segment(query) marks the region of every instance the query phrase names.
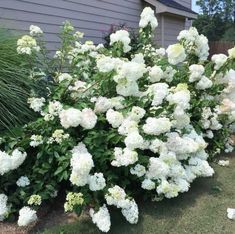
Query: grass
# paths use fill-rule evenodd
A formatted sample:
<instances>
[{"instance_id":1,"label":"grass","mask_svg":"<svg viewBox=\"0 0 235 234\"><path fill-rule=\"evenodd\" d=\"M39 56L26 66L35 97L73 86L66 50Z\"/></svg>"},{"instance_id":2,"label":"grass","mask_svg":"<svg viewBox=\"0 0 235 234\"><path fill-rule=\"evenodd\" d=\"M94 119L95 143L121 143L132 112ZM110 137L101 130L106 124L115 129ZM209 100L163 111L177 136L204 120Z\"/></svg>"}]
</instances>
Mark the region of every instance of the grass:
<instances>
[{"instance_id":1,"label":"grass","mask_svg":"<svg viewBox=\"0 0 235 234\"><path fill-rule=\"evenodd\" d=\"M226 211L228 207L235 207L235 157L233 156L230 160L230 164L229 168L226 168L213 164L216 172L212 178L200 178L193 183L189 192L181 195L175 199L167 199L160 202L138 202L139 206L140 216L139 222L135 225L131 225L126 222L119 211L115 210L111 212L111 217L112 227L109 233L116 234L186 234L235 234L235 221L228 220ZM98 230L88 217L86 216L79 218L79 220L69 224L59 225L55 222L53 227L41 232L43 234L91 234L100 233Z\"/></svg>"},{"instance_id":2,"label":"grass","mask_svg":"<svg viewBox=\"0 0 235 234\"><path fill-rule=\"evenodd\" d=\"M31 90L34 86L33 82L29 78L29 70L27 66L25 66L26 62L26 59L16 53L16 45L18 37L12 34L8 31L0 28L0 101L1 99L0 108L0 130L11 128L19 124L25 123L32 118L33 112L28 108L27 99Z\"/></svg>"}]
</instances>

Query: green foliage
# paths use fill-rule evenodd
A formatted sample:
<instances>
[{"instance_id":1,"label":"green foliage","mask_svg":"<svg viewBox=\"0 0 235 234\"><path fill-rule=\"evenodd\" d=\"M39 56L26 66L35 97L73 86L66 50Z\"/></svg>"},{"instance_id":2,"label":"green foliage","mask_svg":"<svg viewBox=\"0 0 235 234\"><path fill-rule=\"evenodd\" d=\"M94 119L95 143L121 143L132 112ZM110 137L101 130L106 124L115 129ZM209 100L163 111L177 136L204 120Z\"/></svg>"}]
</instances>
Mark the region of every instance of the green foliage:
<instances>
[{"instance_id":1,"label":"green foliage","mask_svg":"<svg viewBox=\"0 0 235 234\"><path fill-rule=\"evenodd\" d=\"M13 35L6 30L0 28L0 98L1 102L0 107L0 130L6 130L21 124L26 123L30 120L35 116L33 112L28 108L27 99L29 96L32 89L39 89L43 85L38 85L29 78L30 72L29 66L26 65L28 62L27 58L21 56L16 53L16 47L17 37Z\"/></svg>"},{"instance_id":2,"label":"green foliage","mask_svg":"<svg viewBox=\"0 0 235 234\"><path fill-rule=\"evenodd\" d=\"M209 16L210 15L206 15L202 14L204 15L198 15L198 18L193 22L193 26L197 28L199 32L203 34L207 37L209 41L216 41L220 40L222 35L224 34L226 29L224 26L225 26L224 22L220 17L219 15Z\"/></svg>"},{"instance_id":3,"label":"green foliage","mask_svg":"<svg viewBox=\"0 0 235 234\"><path fill-rule=\"evenodd\" d=\"M207 1L202 0L198 0L196 5L200 6L202 14L198 15L198 17L193 23L193 25L197 28L199 32L205 35L209 40L210 41L218 41L222 39L224 40L231 41L233 40L233 27L235 18L234 14L235 10L235 4L234 0L222 0L224 1L216 0L205 0Z\"/></svg>"},{"instance_id":4,"label":"green foliage","mask_svg":"<svg viewBox=\"0 0 235 234\"><path fill-rule=\"evenodd\" d=\"M232 26L228 28L225 32L221 40L224 41L228 41L235 42L235 25L230 25Z\"/></svg>"},{"instance_id":5,"label":"green foliage","mask_svg":"<svg viewBox=\"0 0 235 234\"><path fill-rule=\"evenodd\" d=\"M230 21L234 20L234 8L235 10L234 0L197 0L196 3L199 7L200 5L201 10L204 15L213 16L218 15L227 22Z\"/></svg>"}]
</instances>

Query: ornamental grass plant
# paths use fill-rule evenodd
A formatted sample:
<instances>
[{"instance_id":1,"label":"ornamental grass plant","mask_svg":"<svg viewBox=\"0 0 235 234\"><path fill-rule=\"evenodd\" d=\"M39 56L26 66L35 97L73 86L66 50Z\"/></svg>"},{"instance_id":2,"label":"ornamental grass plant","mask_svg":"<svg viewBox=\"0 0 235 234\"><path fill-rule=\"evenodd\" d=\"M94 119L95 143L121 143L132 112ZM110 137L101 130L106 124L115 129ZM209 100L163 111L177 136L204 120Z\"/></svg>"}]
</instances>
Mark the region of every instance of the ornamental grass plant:
<instances>
[{"instance_id":1,"label":"ornamental grass plant","mask_svg":"<svg viewBox=\"0 0 235 234\"><path fill-rule=\"evenodd\" d=\"M4 29L0 29L0 98L1 102L0 109L0 130L12 128L13 126L25 123L31 119L33 112L28 108L27 101L32 87L32 83L28 77L29 75L29 70L23 66L24 62L21 58L16 52L16 46L17 38Z\"/></svg>"},{"instance_id":2,"label":"ornamental grass plant","mask_svg":"<svg viewBox=\"0 0 235 234\"><path fill-rule=\"evenodd\" d=\"M5 130L9 130L15 127L20 126L35 118L35 113L28 107L27 100L33 90L42 91L45 87L42 82L36 82L30 78L31 67L33 63L32 58L21 56L16 52L17 46L17 41L19 37L10 32L6 29L0 28L0 98L1 102L0 109L0 127L1 131ZM32 61L29 63L30 59Z\"/></svg>"},{"instance_id":3,"label":"ornamental grass plant","mask_svg":"<svg viewBox=\"0 0 235 234\"><path fill-rule=\"evenodd\" d=\"M180 32L177 43L168 47L157 49L152 43L153 33L158 24L153 9L146 7L140 17L138 41L134 54L129 33L122 29L110 35L110 47L106 48L102 45L94 45L92 41L81 42L82 33L76 32L69 22L64 23L61 34L62 43L51 62L43 67L32 67L33 70L48 69L56 85L49 92L47 97L34 95L28 99L29 107L41 116L30 122L15 137L3 136L1 140L0 163L0 220L18 218L18 226L25 226L37 220L37 211L43 203L50 202L62 191L66 193L64 206L65 212L75 212L80 215L87 207L93 223L103 232L109 232L111 225L109 206L116 206L129 223L134 224L138 222L139 212L135 198L139 195L148 200L155 201L174 198L190 189L190 185L196 178L213 176L214 171L209 162L221 152L231 152L233 148L230 137L234 130L235 110L235 48L228 50L229 56L221 55L212 56L211 61L207 60L209 54L208 40L194 28ZM41 42L42 30L36 26L30 26L30 35L25 35L17 41L17 52L22 56L36 56L39 62L45 50Z\"/></svg>"}]
</instances>

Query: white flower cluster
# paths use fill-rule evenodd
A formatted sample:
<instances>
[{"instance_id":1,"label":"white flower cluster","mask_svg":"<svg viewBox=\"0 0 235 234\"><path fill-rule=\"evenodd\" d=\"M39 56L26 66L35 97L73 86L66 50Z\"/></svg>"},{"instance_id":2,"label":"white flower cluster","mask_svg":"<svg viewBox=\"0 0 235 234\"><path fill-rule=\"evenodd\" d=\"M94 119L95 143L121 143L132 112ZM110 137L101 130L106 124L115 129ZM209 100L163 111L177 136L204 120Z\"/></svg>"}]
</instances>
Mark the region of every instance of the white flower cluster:
<instances>
[{"instance_id":1,"label":"white flower cluster","mask_svg":"<svg viewBox=\"0 0 235 234\"><path fill-rule=\"evenodd\" d=\"M43 105L44 107L45 102L45 98L41 97L43 98L36 98L32 97L34 98L28 98L28 103L30 104L30 108L34 110L36 112L41 112Z\"/></svg>"},{"instance_id":2,"label":"white flower cluster","mask_svg":"<svg viewBox=\"0 0 235 234\"><path fill-rule=\"evenodd\" d=\"M117 207L123 209L121 210L123 215L129 223L134 224L138 222L138 215L139 217L138 207L136 203L133 199L128 198L124 190L120 187L116 185L113 187L108 189L108 193L105 196L106 201L108 205L113 205Z\"/></svg>"},{"instance_id":3,"label":"white flower cluster","mask_svg":"<svg viewBox=\"0 0 235 234\"><path fill-rule=\"evenodd\" d=\"M138 165L134 165L136 166L130 169L130 173L137 176L137 177L141 177L145 175L146 171L145 167L139 164L136 164Z\"/></svg>"},{"instance_id":4,"label":"white flower cluster","mask_svg":"<svg viewBox=\"0 0 235 234\"><path fill-rule=\"evenodd\" d=\"M8 172L16 169L23 163L26 158L27 154L22 152L18 149L15 149L12 153L11 155L7 154L6 152L0 151L0 175L3 175Z\"/></svg>"},{"instance_id":5,"label":"white flower cluster","mask_svg":"<svg viewBox=\"0 0 235 234\"><path fill-rule=\"evenodd\" d=\"M77 109L73 108L68 108L70 109L62 110L59 115L61 125L65 128L73 127L77 127L81 122L81 111Z\"/></svg>"},{"instance_id":6,"label":"white flower cluster","mask_svg":"<svg viewBox=\"0 0 235 234\"><path fill-rule=\"evenodd\" d=\"M199 81L202 77L203 74L205 70L204 66L202 65L193 64L193 66L192 64L189 68L190 72L189 82L192 82L190 83L197 81Z\"/></svg>"},{"instance_id":7,"label":"white flower cluster","mask_svg":"<svg viewBox=\"0 0 235 234\"><path fill-rule=\"evenodd\" d=\"M229 166L229 160L219 160L218 163L218 165L225 167Z\"/></svg>"},{"instance_id":8,"label":"white flower cluster","mask_svg":"<svg viewBox=\"0 0 235 234\"><path fill-rule=\"evenodd\" d=\"M26 226L33 222L37 220L37 218L36 211L35 211L29 207L26 206L22 208L19 212L18 225L21 226Z\"/></svg>"},{"instance_id":9,"label":"white flower cluster","mask_svg":"<svg viewBox=\"0 0 235 234\"><path fill-rule=\"evenodd\" d=\"M129 36L129 32L125 30L118 30L120 31L116 31L116 32L111 34L110 37L110 45L113 45L114 43L121 42L123 46L123 52L126 53L130 51L131 49L130 45L129 45L131 41L130 37Z\"/></svg>"},{"instance_id":10,"label":"white flower cluster","mask_svg":"<svg viewBox=\"0 0 235 234\"><path fill-rule=\"evenodd\" d=\"M34 52L36 52L40 51L40 48L37 44L36 40L32 37L27 35L24 35L22 38L18 39L17 44L17 52L20 54L25 54L30 55Z\"/></svg>"},{"instance_id":11,"label":"white flower cluster","mask_svg":"<svg viewBox=\"0 0 235 234\"><path fill-rule=\"evenodd\" d=\"M91 129L95 127L97 121L97 117L93 110L89 108L84 108L81 113L81 121L80 125L85 129Z\"/></svg>"},{"instance_id":12,"label":"white flower cluster","mask_svg":"<svg viewBox=\"0 0 235 234\"><path fill-rule=\"evenodd\" d=\"M218 130L222 128L222 124L220 123L218 119L219 116L215 109L215 112L212 112L211 108L207 107L204 107L202 111L202 120L201 118L202 127L205 129Z\"/></svg>"},{"instance_id":13,"label":"white flower cluster","mask_svg":"<svg viewBox=\"0 0 235 234\"><path fill-rule=\"evenodd\" d=\"M123 60L122 62L118 61L118 64L115 65L113 69L115 69L117 73L113 78L116 83L117 83L116 90L117 94L124 96L139 96L139 89L137 81L141 78L142 78L144 74L147 70L144 63L139 63L132 61L124 62ZM101 68L101 70L105 70L103 69Z\"/></svg>"},{"instance_id":14,"label":"white flower cluster","mask_svg":"<svg viewBox=\"0 0 235 234\"><path fill-rule=\"evenodd\" d=\"M62 126L67 129L67 128L72 127L76 127L79 125L86 129L93 129L97 121L97 117L95 113L90 108L86 108L81 111L77 109L73 108L70 108L66 110L62 110L59 115L60 121Z\"/></svg>"},{"instance_id":15,"label":"white flower cluster","mask_svg":"<svg viewBox=\"0 0 235 234\"><path fill-rule=\"evenodd\" d=\"M144 28L148 26L149 23L153 31L158 25L158 23L157 19L154 14L154 10L153 10L149 7L145 7L140 16L140 20L139 25L140 28Z\"/></svg>"},{"instance_id":16,"label":"white flower cluster","mask_svg":"<svg viewBox=\"0 0 235 234\"><path fill-rule=\"evenodd\" d=\"M117 68L122 62L122 60L118 58L114 58L109 56L102 56L98 58L97 59L96 64L97 62L97 67L99 71L104 73L109 72Z\"/></svg>"},{"instance_id":17,"label":"white flower cluster","mask_svg":"<svg viewBox=\"0 0 235 234\"><path fill-rule=\"evenodd\" d=\"M192 129L191 132L181 136L177 133L172 132L167 134L168 138L166 142L161 141L158 139L153 140L148 148L154 153L158 153L160 157L151 157L149 160L149 164L147 170L143 166L138 164L130 170L131 173L140 177L144 176L141 187L147 190L151 190L155 189L159 195L163 193L165 197L170 198L178 196L179 193L188 191L190 184L196 177L204 176L212 176L214 172L207 162L208 155L206 154L205 149L207 145L203 138ZM189 165L184 165L181 160L189 159Z\"/></svg>"},{"instance_id":18,"label":"white flower cluster","mask_svg":"<svg viewBox=\"0 0 235 234\"><path fill-rule=\"evenodd\" d=\"M184 46L188 54L194 54L198 57L200 61L202 61L206 60L209 54L209 50L208 39L203 35L199 35L199 34L196 28L192 27L188 30L182 30L177 38Z\"/></svg>"},{"instance_id":19,"label":"white flower cluster","mask_svg":"<svg viewBox=\"0 0 235 234\"><path fill-rule=\"evenodd\" d=\"M72 59L79 55L90 54L98 49L99 49L100 45L99 45L96 47L93 42L88 40L87 42L86 40L84 44L83 44L77 41L75 43L75 48L73 48L69 53L69 58L71 63L72 61Z\"/></svg>"},{"instance_id":20,"label":"white flower cluster","mask_svg":"<svg viewBox=\"0 0 235 234\"><path fill-rule=\"evenodd\" d=\"M66 201L64 205L65 212L72 211L73 211L75 207L83 205L84 201L83 195L84 194L80 193L69 192L66 197Z\"/></svg>"},{"instance_id":21,"label":"white flower cluster","mask_svg":"<svg viewBox=\"0 0 235 234\"><path fill-rule=\"evenodd\" d=\"M159 135L163 133L169 132L172 126L172 124L169 119L165 117L161 118L156 118L150 117L148 118L147 119L145 125L143 127L144 132L149 135Z\"/></svg>"},{"instance_id":22,"label":"white flower cluster","mask_svg":"<svg viewBox=\"0 0 235 234\"><path fill-rule=\"evenodd\" d=\"M233 48L232 48L228 50L229 58L233 59L234 57L235 59L235 47Z\"/></svg>"},{"instance_id":23,"label":"white flower cluster","mask_svg":"<svg viewBox=\"0 0 235 234\"><path fill-rule=\"evenodd\" d=\"M89 174L91 170L94 166L94 162L93 161L92 156L88 151L85 145L81 142L72 150L72 156L70 164L71 164L72 172L70 178L71 183L78 186L82 186L86 185L89 181ZM98 181L94 181L95 178L90 179L92 180L91 186L97 188L97 186L103 185L103 181L100 181L100 177L98 180L99 180L97 184L94 184Z\"/></svg>"},{"instance_id":24,"label":"white flower cluster","mask_svg":"<svg viewBox=\"0 0 235 234\"><path fill-rule=\"evenodd\" d=\"M205 76L203 74L205 70L205 68L201 65L194 64L189 67L190 73L189 82L193 82L198 81L198 83L196 85L196 89L203 90L207 89L212 87L213 84L211 80Z\"/></svg>"},{"instance_id":25,"label":"white flower cluster","mask_svg":"<svg viewBox=\"0 0 235 234\"><path fill-rule=\"evenodd\" d=\"M89 185L89 189L92 191L96 191L104 189L104 188L106 185L106 181L104 177L103 173L96 173L93 175L89 176L88 183Z\"/></svg>"},{"instance_id":26,"label":"white flower cluster","mask_svg":"<svg viewBox=\"0 0 235 234\"><path fill-rule=\"evenodd\" d=\"M18 187L25 187L29 185L30 185L30 181L28 177L26 176L21 176L17 181L16 183Z\"/></svg>"},{"instance_id":27,"label":"white flower cluster","mask_svg":"<svg viewBox=\"0 0 235 234\"><path fill-rule=\"evenodd\" d=\"M181 44L177 43L179 44L174 44L169 46L166 51L167 53L168 58L168 62L171 64L176 65L182 62L186 59L186 55L184 47Z\"/></svg>"},{"instance_id":28,"label":"white flower cluster","mask_svg":"<svg viewBox=\"0 0 235 234\"><path fill-rule=\"evenodd\" d=\"M113 128L118 128L122 123L124 119L123 114L117 111L112 110L114 109L109 109L106 114L106 118L109 123L110 124L111 124Z\"/></svg>"},{"instance_id":29,"label":"white flower cluster","mask_svg":"<svg viewBox=\"0 0 235 234\"><path fill-rule=\"evenodd\" d=\"M156 66L151 67L149 73L149 79L151 83L155 83L160 81L164 76L164 73L160 66L154 65Z\"/></svg>"},{"instance_id":30,"label":"white flower cluster","mask_svg":"<svg viewBox=\"0 0 235 234\"><path fill-rule=\"evenodd\" d=\"M118 67L118 74L115 76L114 77L115 82L117 82L117 84L116 88L117 94L124 96L138 96L139 94L139 88L137 82L138 79L142 78L144 74L146 71L145 64L142 64L134 62L126 62L128 63L124 63L119 69Z\"/></svg>"},{"instance_id":31,"label":"white flower cluster","mask_svg":"<svg viewBox=\"0 0 235 234\"><path fill-rule=\"evenodd\" d=\"M228 208L227 211L227 217L232 220L235 220L235 209L233 208Z\"/></svg>"},{"instance_id":32,"label":"white flower cluster","mask_svg":"<svg viewBox=\"0 0 235 234\"><path fill-rule=\"evenodd\" d=\"M36 146L43 144L43 137L40 135L32 135L30 139L31 139L30 146L34 147L38 147Z\"/></svg>"},{"instance_id":33,"label":"white flower cluster","mask_svg":"<svg viewBox=\"0 0 235 234\"><path fill-rule=\"evenodd\" d=\"M40 27L39 27L35 25L31 25L29 29L31 37L32 36L38 36L43 34L43 32Z\"/></svg>"},{"instance_id":34,"label":"white flower cluster","mask_svg":"<svg viewBox=\"0 0 235 234\"><path fill-rule=\"evenodd\" d=\"M164 83L156 83L154 84L149 86L148 91L147 89L147 94L151 94L149 95L153 96L152 99L152 106L157 106L161 105L163 101L167 96L169 92L169 91L168 87L169 88L168 84Z\"/></svg>"},{"instance_id":35,"label":"white flower cluster","mask_svg":"<svg viewBox=\"0 0 235 234\"><path fill-rule=\"evenodd\" d=\"M124 101L124 97L120 96L115 97L110 99L105 97L99 96L101 97L96 98L92 98L92 102L95 102L95 107L94 109L96 113L104 113L108 111L108 110L113 108L117 110L122 109L124 108L123 101Z\"/></svg>"},{"instance_id":36,"label":"white flower cluster","mask_svg":"<svg viewBox=\"0 0 235 234\"><path fill-rule=\"evenodd\" d=\"M58 101L53 100L55 101L50 101L48 105L48 110L47 112L43 112L42 115L44 116L44 120L46 121L53 120L57 115L58 117L60 113L63 109L63 108L62 104Z\"/></svg>"},{"instance_id":37,"label":"white flower cluster","mask_svg":"<svg viewBox=\"0 0 235 234\"><path fill-rule=\"evenodd\" d=\"M175 107L174 112L174 116L176 120L180 118L182 122L182 116L184 116L186 110L189 109L190 105L190 92L189 92L187 84L178 84L176 88L172 89L168 96L166 98L170 105L174 105Z\"/></svg>"},{"instance_id":38,"label":"white flower cluster","mask_svg":"<svg viewBox=\"0 0 235 234\"><path fill-rule=\"evenodd\" d=\"M213 63L214 61L215 65L214 69L217 70L218 70L224 65L228 58L226 55L222 54L217 54L213 55L211 59Z\"/></svg>"},{"instance_id":39,"label":"white flower cluster","mask_svg":"<svg viewBox=\"0 0 235 234\"><path fill-rule=\"evenodd\" d=\"M136 151L132 150L128 149L130 148L125 148L123 149L119 147L115 147L114 150L114 159L111 163L112 166L118 167L123 166L127 166L135 163L138 159L138 153Z\"/></svg>"},{"instance_id":40,"label":"white flower cluster","mask_svg":"<svg viewBox=\"0 0 235 234\"><path fill-rule=\"evenodd\" d=\"M66 73L61 73L60 75L59 73L58 79L59 83L65 81L71 81L73 78L70 74Z\"/></svg>"},{"instance_id":41,"label":"white flower cluster","mask_svg":"<svg viewBox=\"0 0 235 234\"><path fill-rule=\"evenodd\" d=\"M235 120L235 95L234 97L235 89L235 78L234 80L235 75L235 71L234 69L230 69L225 75L221 81L221 79L217 82L221 82L227 84L226 88L223 90L223 94L222 99L223 97L221 108L220 108L223 113L228 113L230 117L230 120L231 122Z\"/></svg>"},{"instance_id":42,"label":"white flower cluster","mask_svg":"<svg viewBox=\"0 0 235 234\"><path fill-rule=\"evenodd\" d=\"M38 195L35 194L31 195L27 203L30 205L34 205L38 206L41 205L42 201L41 196L39 195Z\"/></svg>"},{"instance_id":43,"label":"white flower cluster","mask_svg":"<svg viewBox=\"0 0 235 234\"><path fill-rule=\"evenodd\" d=\"M8 214L9 208L7 205L8 197L4 194L0 194L0 221L3 221Z\"/></svg>"},{"instance_id":44,"label":"white flower cluster","mask_svg":"<svg viewBox=\"0 0 235 234\"><path fill-rule=\"evenodd\" d=\"M75 82L68 86L68 90L70 91L70 96L73 100L77 100L77 99L86 97L90 95L90 91L89 93L90 88L92 85L86 82L80 80L76 80Z\"/></svg>"},{"instance_id":45,"label":"white flower cluster","mask_svg":"<svg viewBox=\"0 0 235 234\"><path fill-rule=\"evenodd\" d=\"M92 218L93 223L96 224L99 229L103 232L108 232L110 229L111 224L110 215L108 210L105 204L101 207L100 207L98 211L96 213L91 207L90 211L90 215Z\"/></svg>"},{"instance_id":46,"label":"white flower cluster","mask_svg":"<svg viewBox=\"0 0 235 234\"><path fill-rule=\"evenodd\" d=\"M55 142L59 144L61 144L64 140L69 138L69 134L66 133L65 135L64 130L60 129L58 129L54 131L52 135L53 136L48 139L48 144L53 144L51 143Z\"/></svg>"}]
</instances>

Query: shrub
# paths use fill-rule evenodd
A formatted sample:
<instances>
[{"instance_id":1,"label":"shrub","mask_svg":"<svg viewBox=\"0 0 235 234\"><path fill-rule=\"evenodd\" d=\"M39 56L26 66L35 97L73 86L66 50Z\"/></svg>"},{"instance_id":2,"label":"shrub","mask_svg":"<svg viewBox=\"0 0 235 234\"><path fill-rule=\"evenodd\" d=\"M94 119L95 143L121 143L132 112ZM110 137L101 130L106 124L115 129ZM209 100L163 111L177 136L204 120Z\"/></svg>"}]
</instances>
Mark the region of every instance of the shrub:
<instances>
[{"instance_id":1,"label":"shrub","mask_svg":"<svg viewBox=\"0 0 235 234\"><path fill-rule=\"evenodd\" d=\"M228 28L225 32L221 40L224 41L228 41L235 42L235 28L234 24L229 27Z\"/></svg>"},{"instance_id":2,"label":"shrub","mask_svg":"<svg viewBox=\"0 0 235 234\"><path fill-rule=\"evenodd\" d=\"M156 49L149 43L152 39L152 33L157 25L153 10L146 7L141 15L139 37L140 45L138 51L129 58L132 45L127 31L121 30L111 35L110 40L111 47L107 49L101 45L95 46L90 40L82 44L79 40L82 34L74 31L73 27L66 21L62 33L62 47L56 53L53 65L53 79L58 83L47 98L36 96L29 99L30 107L41 114L40 118L24 127L15 139L6 136L2 138L0 157L0 200L0 216L2 220L17 214L19 209L19 225L26 225L37 219L35 211L44 202L53 200L61 190L66 192L65 212L73 211L80 214L85 207L90 207L91 218L101 231L107 232L111 226L108 206L114 206L120 209L127 221L133 224L138 222L138 207L134 199L139 194L147 199L158 201L164 198L172 198L189 190L190 184L198 177L212 176L214 172L208 162L209 158L213 158L222 151L228 152L233 149L229 137L234 127L234 80L235 47L229 51L229 57L218 55L212 57L212 61L207 61L209 47L207 39L194 28L182 31L178 38L179 42L164 49ZM38 51L42 49L37 47L37 34L42 32L37 27L36 35L31 31L27 39L30 43L20 43L19 53ZM62 73L62 66L68 73Z\"/></svg>"}]
</instances>

